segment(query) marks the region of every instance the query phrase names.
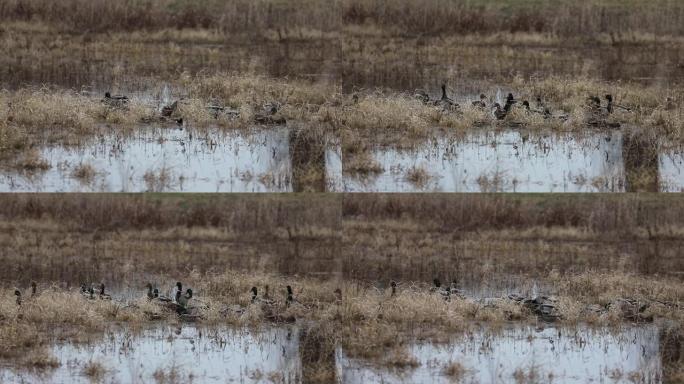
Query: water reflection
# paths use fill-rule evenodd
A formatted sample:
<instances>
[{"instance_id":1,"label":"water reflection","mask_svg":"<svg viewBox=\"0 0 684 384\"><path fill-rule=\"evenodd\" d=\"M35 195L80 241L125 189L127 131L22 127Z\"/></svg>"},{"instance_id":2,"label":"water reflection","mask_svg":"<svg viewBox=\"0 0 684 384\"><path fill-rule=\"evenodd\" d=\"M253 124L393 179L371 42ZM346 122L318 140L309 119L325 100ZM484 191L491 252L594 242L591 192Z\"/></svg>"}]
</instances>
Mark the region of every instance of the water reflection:
<instances>
[{"instance_id":1,"label":"water reflection","mask_svg":"<svg viewBox=\"0 0 684 384\"><path fill-rule=\"evenodd\" d=\"M660 150L657 143L635 136L624 136L620 131L594 133L579 135L570 133L548 134L538 134L515 130L508 130L500 132L473 132L460 139L441 137L410 150L380 148L373 151L372 155L383 171L376 175L361 176L347 172L343 177L344 191L403 192L425 191L466 192L626 192L646 190L679 191L684 185L684 176L681 171L681 154L671 150ZM427 177L421 182L417 182L411 175L418 168Z\"/></svg>"},{"instance_id":2,"label":"water reflection","mask_svg":"<svg viewBox=\"0 0 684 384\"><path fill-rule=\"evenodd\" d=\"M46 172L29 174L15 171L4 171L0 176L0 191L19 192L133 192L148 191L169 192L173 191L194 192L291 192L294 186L302 183L297 180L298 174L292 172L289 129L282 127L265 130L238 131L224 133L215 129L203 134L173 128L142 130L135 136L127 137L111 134L75 147L46 147L41 150L41 156L52 166ZM335 189L335 180L341 171L341 163L338 150L328 147L325 142L315 149L323 152L322 161L316 164L324 182L315 185L316 190L325 190L328 186ZM76 177L77 169L90 165L94 172L90 177Z\"/></svg>"},{"instance_id":3,"label":"water reflection","mask_svg":"<svg viewBox=\"0 0 684 384\"><path fill-rule=\"evenodd\" d=\"M52 347L52 353L61 363L60 367L43 376L25 372L0 371L0 382L90 383L90 379L82 373L88 362L98 362L106 369L105 382L120 383L165 382L164 377L169 382L223 383L229 382L256 383L271 380L278 383L300 383L301 366L297 357L299 341L296 328L280 328L257 332L248 330L214 329L163 327L144 331L140 334L125 330L107 335L102 341L86 345L60 344Z\"/></svg>"},{"instance_id":4,"label":"water reflection","mask_svg":"<svg viewBox=\"0 0 684 384\"><path fill-rule=\"evenodd\" d=\"M179 327L160 327L137 332L126 329L111 332L86 344L55 344L50 351L61 364L56 369L41 373L9 367L0 367L0 382L89 382L83 371L88 363L97 362L106 370L105 382L128 383L158 381L173 374L176 382L222 383L227 382L255 383L260 382L291 383L308 382L307 372L317 378L324 371L331 382L352 383L446 383L458 378L467 383L514 382L521 377L523 381L580 383L593 382L628 382L661 383L662 368L659 336L657 327L629 327L619 330L547 328L524 326L497 331L483 329L456 335L446 344L417 343L409 346L407 352L414 361L411 367L389 368L391 362L381 360L365 360L348 356L344 349L329 344L333 339L314 326L272 328L259 331L225 328L201 328L190 325ZM454 364L458 368L449 372L444 368Z\"/></svg>"},{"instance_id":5,"label":"water reflection","mask_svg":"<svg viewBox=\"0 0 684 384\"><path fill-rule=\"evenodd\" d=\"M461 338L449 345L416 344L409 348L409 352L417 361L418 365L415 369L398 371L365 364L360 360L346 357L343 351L338 351L343 373L342 383L450 383L457 379L465 383L529 382L541 383L552 382L575 383L602 382L629 383L633 382L648 383L661 383L661 365L657 328L627 328L616 334L601 330L564 330L553 328L538 330L532 327L524 327L504 331L498 334L485 331L464 334ZM446 368L451 364L458 364L450 373Z\"/></svg>"}]
</instances>

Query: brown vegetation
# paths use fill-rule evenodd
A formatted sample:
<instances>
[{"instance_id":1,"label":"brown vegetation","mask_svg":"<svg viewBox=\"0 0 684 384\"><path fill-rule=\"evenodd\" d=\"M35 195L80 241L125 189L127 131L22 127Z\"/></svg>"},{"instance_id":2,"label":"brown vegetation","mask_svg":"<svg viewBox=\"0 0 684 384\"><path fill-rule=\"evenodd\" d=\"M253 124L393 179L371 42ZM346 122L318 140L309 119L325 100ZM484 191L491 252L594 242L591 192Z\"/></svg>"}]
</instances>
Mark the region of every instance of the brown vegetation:
<instances>
[{"instance_id":1,"label":"brown vegetation","mask_svg":"<svg viewBox=\"0 0 684 384\"><path fill-rule=\"evenodd\" d=\"M527 0L514 3L481 1L457 2L446 0L431 0L426 2L374 0L339 0L331 3L307 0L276 1L272 0L220 2L209 1L198 4L191 1L153 0L112 3L105 1L68 0L57 3L44 0L19 1L5 0L0 3L0 18L3 22L37 20L54 25L66 31L156 30L168 28L202 28L218 30L225 34L242 33L263 34L269 31L306 30L328 31L346 27L372 27L394 35L481 34L504 32L534 32L566 36L595 36L601 33L610 33L620 36L636 32L664 35L680 35L684 11L679 3L665 0L650 2L635 0L624 2L613 0L563 1L552 4L537 0ZM92 14L103 15L93 19Z\"/></svg>"}]
</instances>

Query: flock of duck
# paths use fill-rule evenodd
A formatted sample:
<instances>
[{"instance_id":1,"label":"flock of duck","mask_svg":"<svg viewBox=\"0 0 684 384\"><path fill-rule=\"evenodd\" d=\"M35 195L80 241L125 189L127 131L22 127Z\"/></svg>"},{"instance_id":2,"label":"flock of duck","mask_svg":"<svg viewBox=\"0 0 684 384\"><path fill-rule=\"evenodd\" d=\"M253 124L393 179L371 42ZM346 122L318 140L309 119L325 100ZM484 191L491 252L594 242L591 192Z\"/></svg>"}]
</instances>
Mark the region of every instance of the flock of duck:
<instances>
[{"instance_id":1,"label":"flock of duck","mask_svg":"<svg viewBox=\"0 0 684 384\"><path fill-rule=\"evenodd\" d=\"M479 99L470 102L471 106L484 110L490 111L493 118L497 120L503 120L510 115L514 108L522 108L525 114L537 114L541 116L545 119L558 119L564 121L568 119L569 115L562 113L553 113L547 104L543 101L541 97L537 97L533 108L528 100L517 100L512 93L508 93L504 101L500 102L493 102L484 94L480 94ZM632 112L631 108L614 103L613 97L610 93L604 96L606 103L604 105L598 96L589 96L587 99L587 111L589 114L587 121L587 125L598 126L620 127L619 123L604 120L617 109ZM419 89L415 91L414 97L422 102L426 105L433 105L444 112L459 112L460 105L447 95L446 84L442 84L441 89L441 98L432 100L427 92ZM668 97L668 105L672 103L672 99Z\"/></svg>"},{"instance_id":2,"label":"flock of duck","mask_svg":"<svg viewBox=\"0 0 684 384\"><path fill-rule=\"evenodd\" d=\"M262 105L262 110L255 113L253 118L255 123L265 125L281 125L287 122L282 116L277 115L281 108L281 104L276 102L269 102ZM184 120L179 112L179 103L183 101L182 100L176 100L169 104L161 106L159 113L159 118L164 121L172 121L183 126ZM214 119L218 119L222 115L230 119L236 119L240 117L240 111L235 109L217 104L210 104L205 107ZM125 95L114 95L107 91L101 102L113 109L127 109L130 101L129 97Z\"/></svg>"},{"instance_id":3,"label":"flock of duck","mask_svg":"<svg viewBox=\"0 0 684 384\"><path fill-rule=\"evenodd\" d=\"M513 293L501 298L470 298L459 288L456 279L446 286L436 277L428 291L448 302L455 300L471 301L486 308L496 308L506 303L518 304L544 322L553 322L562 318L556 298L537 294L528 297ZM163 318L161 311L175 312L182 320L193 321L203 318L200 309L208 309L209 305L193 296L193 289L187 288L184 292L182 283L178 281L167 296L161 294L159 289L148 283L145 297L149 303L156 305L160 311L145 311L151 319ZM281 301L271 296L267 284L261 294L255 285L249 291L251 296L248 306L232 305L223 307L218 311L225 316L232 314L240 315L246 312L249 306L258 306L267 320L280 323L292 322L296 320L292 314L285 315L281 310L284 303L285 309L295 305L307 310L311 308L297 300L291 285L286 285ZM630 299L617 299L606 305L592 304L583 309L583 313L601 316L611 311L616 311L627 320L637 322L653 321L652 316L645 314L651 303ZM105 292L105 284L99 283L96 288L92 285L81 284L80 293L85 300L113 300L111 295ZM336 288L333 293L337 306L343 302L343 296L341 288ZM398 295L398 285L396 281L390 281L390 299ZM36 281L32 282L30 288L30 299L38 296ZM20 289L15 289L16 303L20 307L24 300ZM515 320L515 315L505 310L508 320ZM139 307L134 303L122 303L125 307ZM675 304L658 302L669 307Z\"/></svg>"}]
</instances>

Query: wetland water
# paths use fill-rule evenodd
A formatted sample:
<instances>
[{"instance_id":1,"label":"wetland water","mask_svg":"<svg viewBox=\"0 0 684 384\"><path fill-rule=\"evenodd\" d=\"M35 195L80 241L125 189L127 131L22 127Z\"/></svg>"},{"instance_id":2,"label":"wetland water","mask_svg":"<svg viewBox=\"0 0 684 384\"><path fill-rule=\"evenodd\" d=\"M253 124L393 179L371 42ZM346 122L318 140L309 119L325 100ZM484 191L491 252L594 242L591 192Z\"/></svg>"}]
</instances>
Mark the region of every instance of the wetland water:
<instances>
[{"instance_id":1,"label":"wetland water","mask_svg":"<svg viewBox=\"0 0 684 384\"><path fill-rule=\"evenodd\" d=\"M344 190L350 192L598 192L620 192L641 190L671 192L679 192L684 186L684 158L680 150L668 149L656 143L643 142L624 136L621 132L561 133L544 134L514 130L498 131L473 131L459 138L438 137L409 149L379 148L372 150L372 157L383 170L377 174L363 175L345 173L343 181ZM429 176L421 184L411 180L408 174L411 169L421 169Z\"/></svg>"},{"instance_id":2,"label":"wetland water","mask_svg":"<svg viewBox=\"0 0 684 384\"><path fill-rule=\"evenodd\" d=\"M238 131L227 133L212 129L205 134L172 128L142 130L133 136L120 136L112 134L88 141L78 146L45 146L40 151L41 157L51 165L46 172L27 173L18 171L3 171L0 177L0 191L7 192L142 192L146 191L167 192L289 192L293 190L292 172L288 129L283 127L263 130ZM333 147L319 149L325 153L324 170L327 190L335 190L335 180L340 180L341 166L339 151ZM74 177L74 170L85 164L90 165L96 173L88 179Z\"/></svg>"},{"instance_id":3,"label":"wetland water","mask_svg":"<svg viewBox=\"0 0 684 384\"><path fill-rule=\"evenodd\" d=\"M541 328L522 326L494 332L485 329L454 335L450 342L443 344L418 343L408 346L408 352L417 362L417 366L402 369L390 368L382 362L349 357L341 346L336 349L334 361L328 362L339 383L450 383L453 378L445 374L444 369L447 364L458 362L464 370L462 383L515 382L520 378L536 382L574 382L661 383L661 364L657 327L628 327L618 330ZM274 328L258 331L243 329L195 327L191 324L175 327L167 326L136 332L124 329L106 333L104 337L81 344L58 343L51 347L51 352L60 363L58 368L45 372L28 371L5 366L0 368L0 382L54 382L87 383L90 379L83 374L84 367L91 361L100 363L106 371L104 382L129 383L158 381L175 373L175 382L220 383L230 382L253 383L261 382L296 383L303 381L302 345L311 345L311 340L304 340L306 333L295 327Z\"/></svg>"},{"instance_id":4,"label":"wetland water","mask_svg":"<svg viewBox=\"0 0 684 384\"><path fill-rule=\"evenodd\" d=\"M473 130L459 137L437 135L429 140L417 142L410 150L379 146L371 150L371 157L382 169L378 173L360 174L344 170L339 141L334 136L318 142L285 127L229 131L210 129L201 133L175 128L142 129L131 135L109 134L87 140L76 146L45 146L39 149L40 157L49 164L48 170L30 172L10 167L0 168L0 192L288 192L307 191L354 192L618 192L644 191L679 192L684 188L684 155L681 150L616 131L581 133L543 133L520 130ZM76 177L77 169L87 165L92 171L89 177ZM410 172L420 169L426 177L420 182L411 179Z\"/></svg>"}]
</instances>

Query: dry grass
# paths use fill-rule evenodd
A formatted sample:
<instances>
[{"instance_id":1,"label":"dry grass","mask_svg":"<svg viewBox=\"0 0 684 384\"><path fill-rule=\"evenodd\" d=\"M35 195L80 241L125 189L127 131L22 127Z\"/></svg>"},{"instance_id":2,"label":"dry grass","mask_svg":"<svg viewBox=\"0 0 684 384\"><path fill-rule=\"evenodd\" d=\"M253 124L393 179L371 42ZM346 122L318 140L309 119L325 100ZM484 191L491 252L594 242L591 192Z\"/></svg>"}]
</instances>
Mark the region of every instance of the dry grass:
<instances>
[{"instance_id":1,"label":"dry grass","mask_svg":"<svg viewBox=\"0 0 684 384\"><path fill-rule=\"evenodd\" d=\"M432 177L428 171L424 168L420 166L412 166L406 170L405 177L407 181L419 188L424 188L428 184Z\"/></svg>"},{"instance_id":2,"label":"dry grass","mask_svg":"<svg viewBox=\"0 0 684 384\"><path fill-rule=\"evenodd\" d=\"M89 361L84 365L83 370L83 375L87 376L91 381L95 381L97 382L101 381L107 372L105 368L101 363L94 361Z\"/></svg>"},{"instance_id":3,"label":"dry grass","mask_svg":"<svg viewBox=\"0 0 684 384\"><path fill-rule=\"evenodd\" d=\"M357 32L393 35L477 34L491 34L503 32L532 32L555 35L590 38L609 32L614 39L635 34L681 35L682 8L678 3L664 0L654 2L634 1L596 0L580 2L564 1L552 4L536 0L523 1L512 4L502 1L476 1L457 3L446 0L432 0L417 4L408 0L395 1L377 0L343 0L325 4L309 0L295 0L283 1L271 0L223 2L211 1L199 4L189 1L152 0L111 4L105 1L68 0L57 4L43 0L20 1L4 0L0 5L0 19L4 22L30 20L42 21L66 31L153 30L191 28L206 28L226 35L241 34L265 36L315 36L322 31L346 30ZM107 15L93 20L92 14Z\"/></svg>"},{"instance_id":4,"label":"dry grass","mask_svg":"<svg viewBox=\"0 0 684 384\"><path fill-rule=\"evenodd\" d=\"M455 100L462 105L453 111L444 111L431 104L424 104L403 93L358 92L356 101L341 95L341 88L333 83L271 78L252 75L225 74L192 76L185 73L175 82L188 93L180 102L178 113L192 130L216 125L231 129L254 126L256 117L263 116L266 105L280 105L274 119L284 118L291 125L304 122L323 132L340 134L355 143L364 141L410 147L417 141L434 137L439 128L453 134L475 127L495 128L499 127L522 126L532 129L585 131L592 116L586 104L588 95L614 94L617 103L632 108L629 112L619 109L604 122L622 124L624 132L649 128L649 136L666 136L677 142L684 140L684 115L681 108L666 109L667 97L680 97L667 88L658 86L645 87L627 84L612 84L586 79L550 77L532 81L516 76L509 85L519 100L542 98L555 115L567 115L568 119L544 119L541 114L527 112L521 107L515 107L503 122L496 120L489 110L473 107L468 100ZM0 102L8 108L0 108L0 146L10 150L23 149L49 142L72 144L102 132L104 124L124 128L159 122L154 105L134 97L125 109L108 107L99 98L57 89L22 89L17 91L0 93ZM237 116L222 112L215 116L209 105L218 105L238 112Z\"/></svg>"},{"instance_id":5,"label":"dry grass","mask_svg":"<svg viewBox=\"0 0 684 384\"><path fill-rule=\"evenodd\" d=\"M364 151L359 153L348 156L345 156L343 164L343 171L364 177L376 175L381 173L385 170L380 163L367 151Z\"/></svg>"},{"instance_id":6,"label":"dry grass","mask_svg":"<svg viewBox=\"0 0 684 384\"><path fill-rule=\"evenodd\" d=\"M91 182L97 174L97 172L91 164L87 163L81 163L76 166L72 172L72 176L86 183Z\"/></svg>"},{"instance_id":7,"label":"dry grass","mask_svg":"<svg viewBox=\"0 0 684 384\"><path fill-rule=\"evenodd\" d=\"M463 365L458 362L450 362L445 365L443 371L444 375L448 376L451 380L455 382L459 382L464 379L468 372L468 371Z\"/></svg>"},{"instance_id":8,"label":"dry grass","mask_svg":"<svg viewBox=\"0 0 684 384\"><path fill-rule=\"evenodd\" d=\"M30 149L20 153L11 165L11 167L21 172L26 172L31 173L45 171L51 168L50 163L43 159L41 154L39 150L35 148Z\"/></svg>"}]
</instances>

